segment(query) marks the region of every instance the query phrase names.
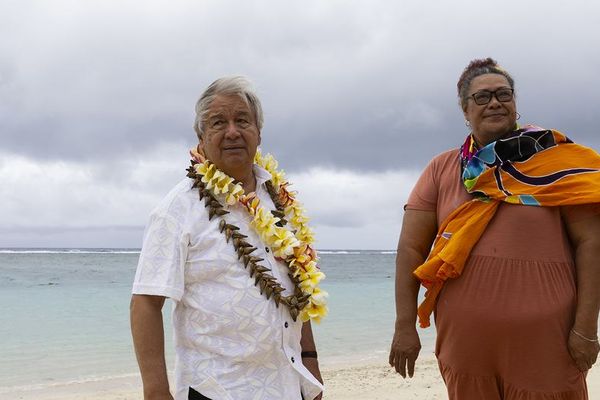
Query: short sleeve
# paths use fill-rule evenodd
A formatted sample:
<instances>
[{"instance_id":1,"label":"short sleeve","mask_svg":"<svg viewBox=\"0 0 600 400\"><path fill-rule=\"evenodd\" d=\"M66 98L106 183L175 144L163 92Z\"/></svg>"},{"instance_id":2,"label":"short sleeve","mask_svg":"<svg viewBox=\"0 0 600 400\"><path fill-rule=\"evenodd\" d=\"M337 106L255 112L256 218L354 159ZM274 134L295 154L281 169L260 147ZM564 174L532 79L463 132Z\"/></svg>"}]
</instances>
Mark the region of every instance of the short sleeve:
<instances>
[{"instance_id":1,"label":"short sleeve","mask_svg":"<svg viewBox=\"0 0 600 400\"><path fill-rule=\"evenodd\" d=\"M563 217L567 219L571 222L576 222L590 217L596 215L600 214L600 203L591 203L593 204L588 204L568 206L561 206L561 213Z\"/></svg>"},{"instance_id":2,"label":"short sleeve","mask_svg":"<svg viewBox=\"0 0 600 400\"><path fill-rule=\"evenodd\" d=\"M144 234L144 238L133 286L132 294L141 294L162 296L171 298L177 301L181 300L184 292L184 270L187 248L183 242L181 226L174 217L158 212L152 214Z\"/></svg>"},{"instance_id":3,"label":"short sleeve","mask_svg":"<svg viewBox=\"0 0 600 400\"><path fill-rule=\"evenodd\" d=\"M404 207L405 210L409 209L413 210L428 211L436 211L438 200L438 186L435 179L436 159L433 159L427 166L417 181L412 191L409 196L407 203Z\"/></svg>"}]
</instances>

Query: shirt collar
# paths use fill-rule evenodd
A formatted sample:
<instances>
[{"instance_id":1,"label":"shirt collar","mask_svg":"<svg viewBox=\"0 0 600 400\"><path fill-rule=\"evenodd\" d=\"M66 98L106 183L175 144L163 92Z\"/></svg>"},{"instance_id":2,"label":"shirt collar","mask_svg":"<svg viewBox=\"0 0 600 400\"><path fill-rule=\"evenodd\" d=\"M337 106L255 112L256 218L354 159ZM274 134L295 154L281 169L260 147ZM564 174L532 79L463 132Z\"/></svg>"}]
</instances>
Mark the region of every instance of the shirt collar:
<instances>
[{"instance_id":1,"label":"shirt collar","mask_svg":"<svg viewBox=\"0 0 600 400\"><path fill-rule=\"evenodd\" d=\"M255 177L256 181L256 185L257 187L261 186L267 181L272 179L272 175L266 170L260 166L256 164L253 164L253 170Z\"/></svg>"}]
</instances>

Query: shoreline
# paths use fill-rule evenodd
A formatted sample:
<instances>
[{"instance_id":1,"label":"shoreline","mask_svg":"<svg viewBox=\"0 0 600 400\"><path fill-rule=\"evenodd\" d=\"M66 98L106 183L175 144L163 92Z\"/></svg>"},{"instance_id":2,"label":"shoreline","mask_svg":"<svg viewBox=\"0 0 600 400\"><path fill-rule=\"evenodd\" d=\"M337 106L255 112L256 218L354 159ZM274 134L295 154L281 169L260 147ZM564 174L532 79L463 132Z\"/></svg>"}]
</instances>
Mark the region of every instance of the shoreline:
<instances>
[{"instance_id":1,"label":"shoreline","mask_svg":"<svg viewBox=\"0 0 600 400\"><path fill-rule=\"evenodd\" d=\"M404 379L390 367L385 359L349 362L337 361L323 365L322 374L325 381L325 400L354 400L365 399L394 400L400 398L418 398L424 400L447 400L445 386L439 373L436 358L428 354L417 361L415 376L411 379ZM12 391L0 390L0 397L9 394L13 399L26 400L142 400L141 380L139 373L103 379L99 378L75 382L54 383L27 388L21 387ZM600 398L600 366L596 365L588 374L587 380L590 399Z\"/></svg>"}]
</instances>

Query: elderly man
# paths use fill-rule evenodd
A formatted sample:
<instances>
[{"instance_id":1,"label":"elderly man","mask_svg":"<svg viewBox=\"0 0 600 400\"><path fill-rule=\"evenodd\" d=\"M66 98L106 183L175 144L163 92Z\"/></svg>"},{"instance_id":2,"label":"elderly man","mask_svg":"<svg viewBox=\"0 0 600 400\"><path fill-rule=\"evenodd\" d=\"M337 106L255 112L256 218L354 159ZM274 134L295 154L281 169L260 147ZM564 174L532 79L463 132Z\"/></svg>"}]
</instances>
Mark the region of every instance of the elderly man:
<instances>
[{"instance_id":1,"label":"elderly man","mask_svg":"<svg viewBox=\"0 0 600 400\"><path fill-rule=\"evenodd\" d=\"M143 382L145 399L192 399L235 400L256 399L293 400L321 398L322 384L310 322L325 315L324 294L317 286L323 275L316 266L316 255L311 247L312 235L294 192L286 191L287 183L272 158L255 156L260 143L263 118L260 102L244 77L226 77L213 82L202 95L196 106L195 129L200 139L187 177L174 188L152 213L146 231L135 279L131 304L131 325L135 348ZM173 319L176 356L174 396L170 394L165 363L162 309L166 297L174 301Z\"/></svg>"}]
</instances>

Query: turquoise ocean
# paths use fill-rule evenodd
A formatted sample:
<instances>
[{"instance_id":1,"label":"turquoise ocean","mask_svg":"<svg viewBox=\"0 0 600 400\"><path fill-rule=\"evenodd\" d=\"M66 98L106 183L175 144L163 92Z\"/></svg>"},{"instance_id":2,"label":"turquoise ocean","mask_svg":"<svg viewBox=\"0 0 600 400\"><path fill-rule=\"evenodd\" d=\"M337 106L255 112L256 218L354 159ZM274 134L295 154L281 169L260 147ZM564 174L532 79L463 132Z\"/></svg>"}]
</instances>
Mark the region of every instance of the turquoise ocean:
<instances>
[{"instance_id":1,"label":"turquoise ocean","mask_svg":"<svg viewBox=\"0 0 600 400\"><path fill-rule=\"evenodd\" d=\"M26 389L49 387L59 383L92 381L132 375L138 373L129 327L129 304L132 284L140 249L0 249L0 385L0 394ZM320 265L327 277L322 286L329 294L329 316L319 324L313 324L320 359L322 365L386 359L392 338L395 315L394 302L394 251L368 250L331 251L321 250ZM422 355L433 353L434 329L420 330L423 347ZM170 326L166 325L167 359L172 366L173 355ZM171 301L164 307L165 323L170 324Z\"/></svg>"}]
</instances>

